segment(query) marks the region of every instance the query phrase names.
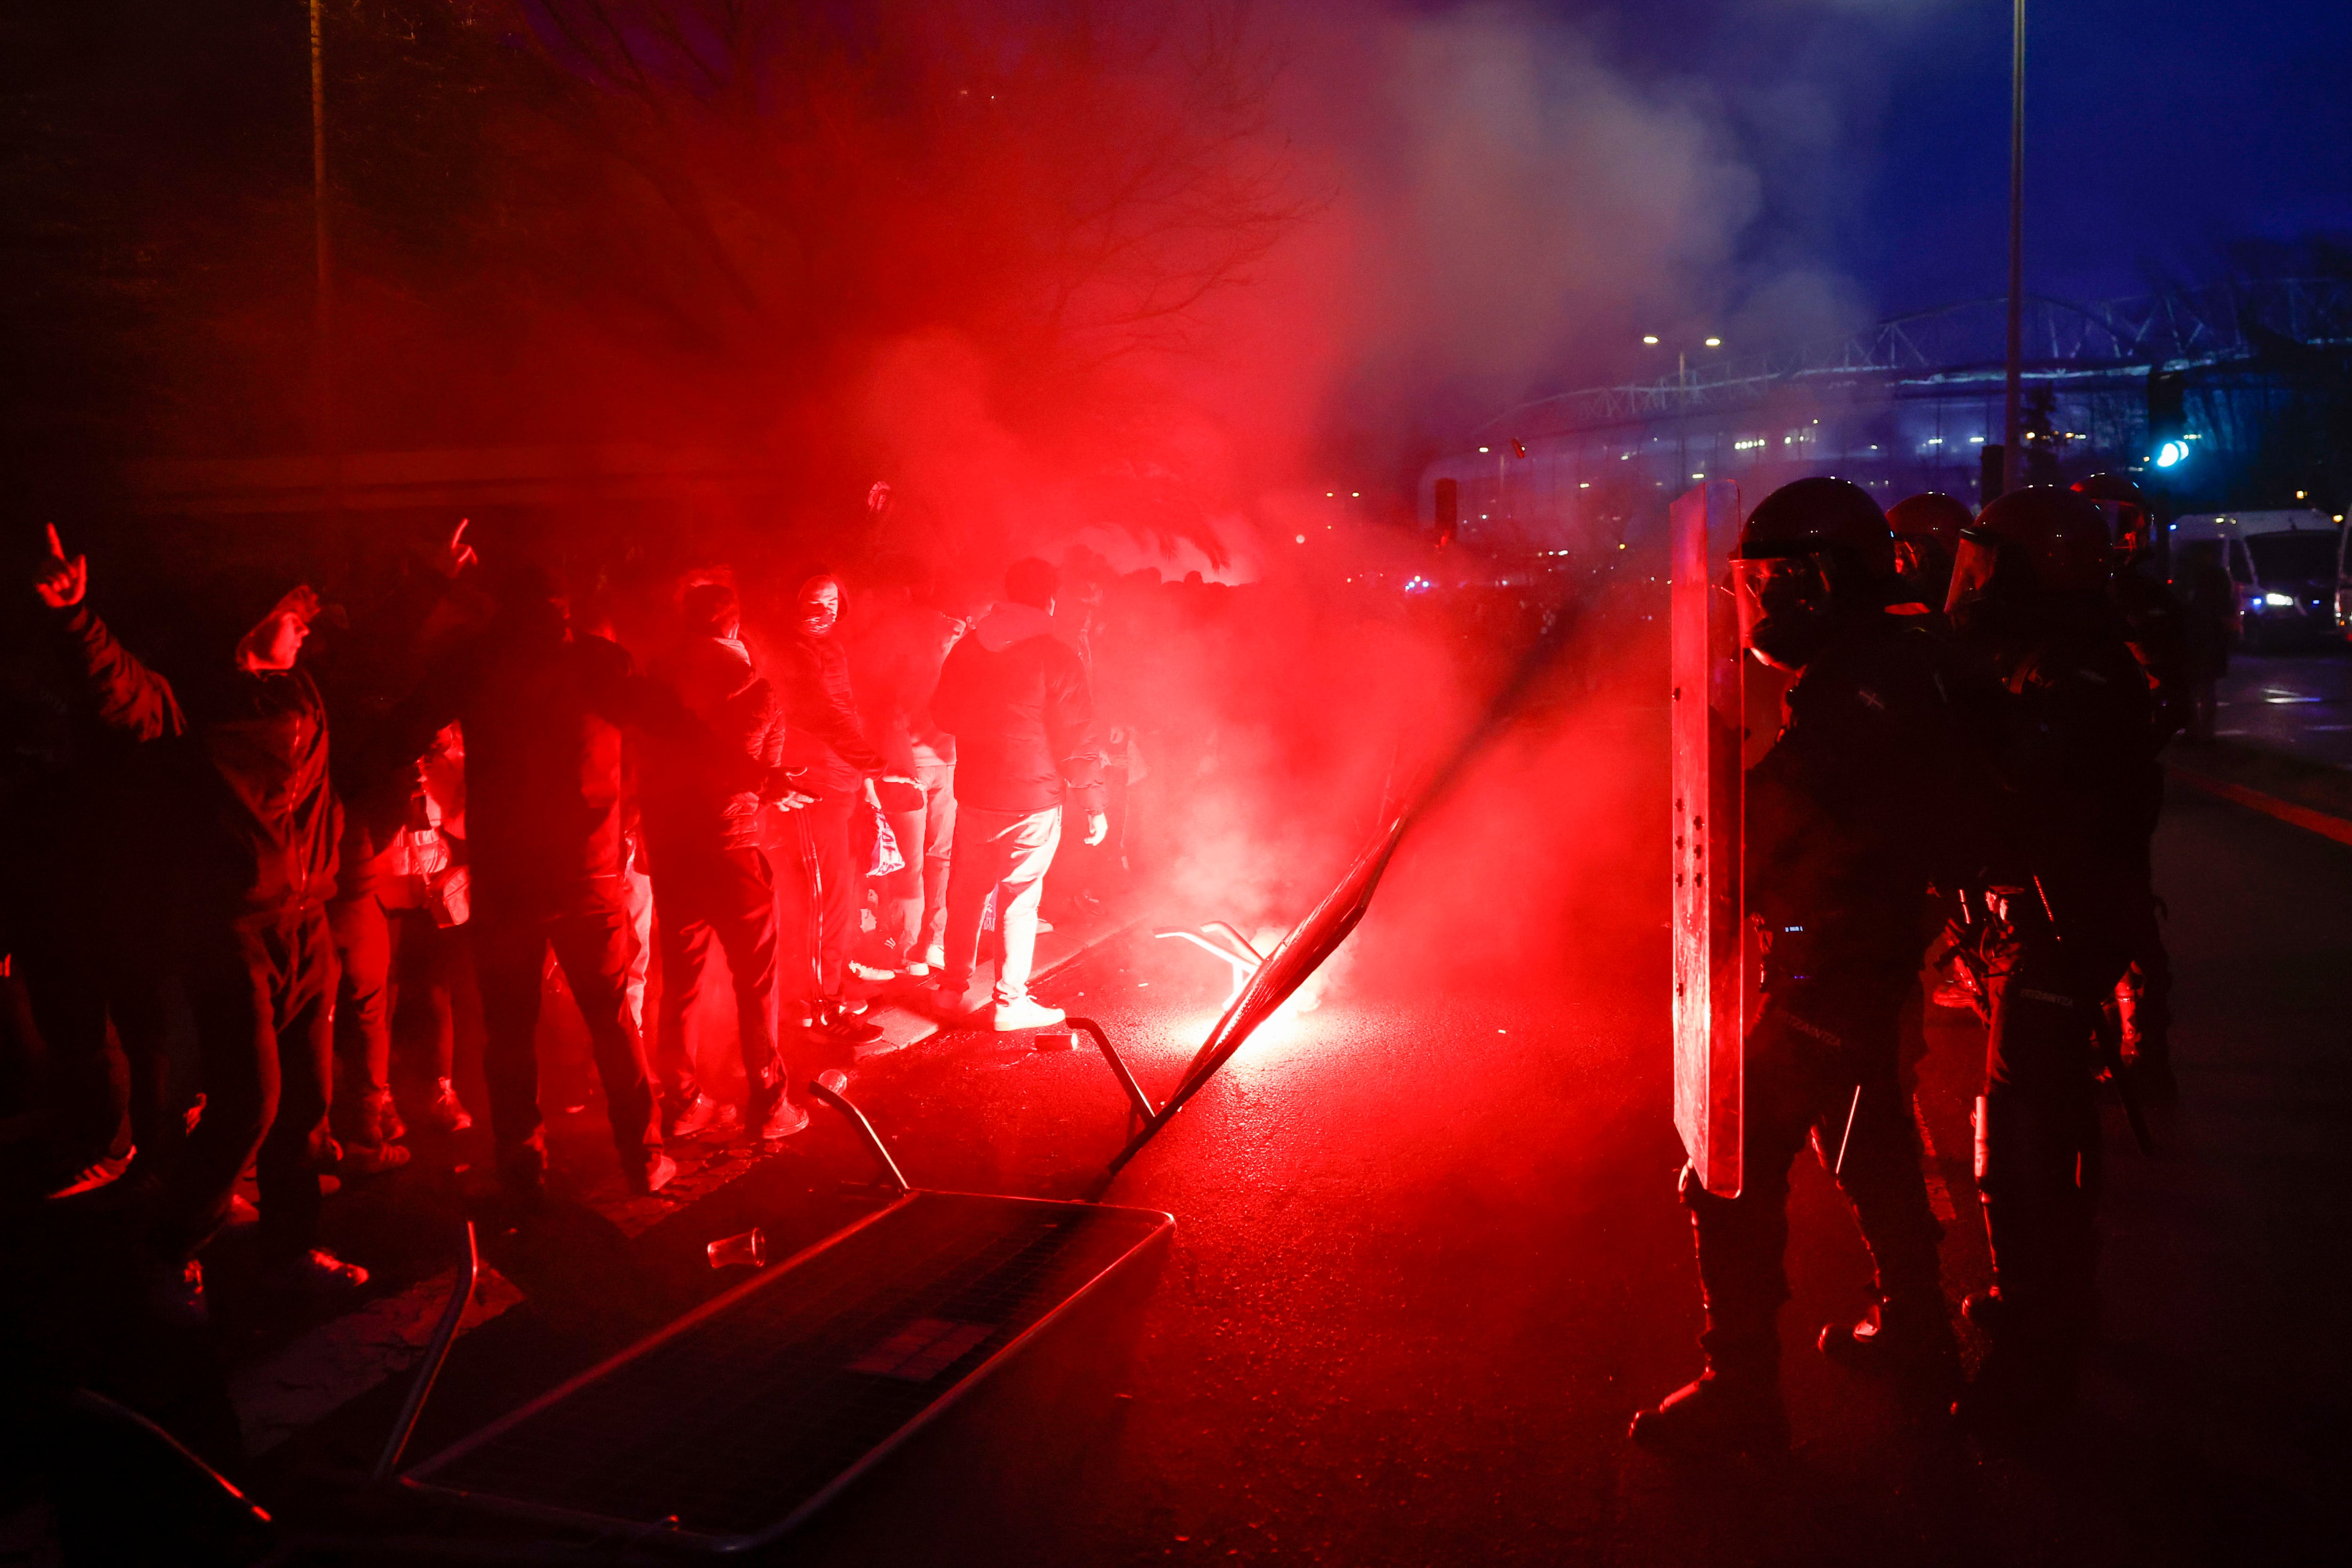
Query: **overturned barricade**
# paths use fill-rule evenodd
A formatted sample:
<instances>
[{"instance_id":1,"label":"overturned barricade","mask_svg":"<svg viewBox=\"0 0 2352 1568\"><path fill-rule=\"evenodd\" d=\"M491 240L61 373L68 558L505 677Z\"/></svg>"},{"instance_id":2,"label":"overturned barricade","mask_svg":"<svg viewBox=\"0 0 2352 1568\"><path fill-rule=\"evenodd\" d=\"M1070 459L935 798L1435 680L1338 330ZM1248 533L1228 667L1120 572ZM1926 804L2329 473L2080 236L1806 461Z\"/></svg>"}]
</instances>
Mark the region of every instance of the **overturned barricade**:
<instances>
[{"instance_id":1,"label":"overturned barricade","mask_svg":"<svg viewBox=\"0 0 2352 1568\"><path fill-rule=\"evenodd\" d=\"M399 1470L398 1454L447 1344L436 1340L379 1470L410 1490L497 1514L591 1532L601 1541L726 1553L781 1540L1172 1232L1173 1215L1100 1202L1112 1182L1353 932L1406 833L1514 712L1557 645L1540 645L1486 717L1409 806L1391 810L1334 889L1266 955L1222 921L1183 934L1233 967L1236 984L1226 1006L1167 1098L1156 1105L1098 1022L1069 1018L1099 1049L1129 1102L1131 1133L1082 1202L932 1191L909 1184L873 1126L836 1086L815 1090L867 1143L893 1194L882 1207L425 1461Z\"/></svg>"}]
</instances>

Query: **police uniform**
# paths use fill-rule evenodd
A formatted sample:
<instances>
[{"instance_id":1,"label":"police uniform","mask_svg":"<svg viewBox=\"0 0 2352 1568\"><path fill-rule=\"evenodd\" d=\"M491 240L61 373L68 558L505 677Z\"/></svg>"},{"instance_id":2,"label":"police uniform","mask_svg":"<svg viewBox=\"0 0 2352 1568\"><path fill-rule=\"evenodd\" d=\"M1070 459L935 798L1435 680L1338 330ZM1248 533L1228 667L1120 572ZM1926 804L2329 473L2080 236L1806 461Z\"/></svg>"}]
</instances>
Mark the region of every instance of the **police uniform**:
<instances>
[{"instance_id":1,"label":"police uniform","mask_svg":"<svg viewBox=\"0 0 2352 1568\"><path fill-rule=\"evenodd\" d=\"M1769 1379L1777 1365L1776 1310L1789 1294L1784 1259L1790 1164L1810 1136L1850 1202L1874 1260L1879 1291L1887 1307L1948 1340L1937 1253L1940 1234L1925 1190L1909 1101L1898 1077L1898 1017L1917 973L1922 902L1948 813L1934 807L1966 775L1938 648L1929 632L1881 615L1862 617L1803 668L1786 695L1780 736L1748 775L1745 855L1748 915L1763 951L1761 1006L1746 1040L1744 1187L1736 1198L1709 1194L1686 1173L1682 1193L1693 1214L1708 1321L1701 1341L1717 1374Z\"/></svg>"},{"instance_id":2,"label":"police uniform","mask_svg":"<svg viewBox=\"0 0 2352 1568\"><path fill-rule=\"evenodd\" d=\"M1987 658L2003 693L1996 766L1999 806L1981 947L1990 1021L1983 1092L1978 1106L1977 1176L1993 1255L1998 1343L2010 1364L2031 1367L2041 1394L2063 1398L2095 1315L2095 1211L2100 1169L2099 1125L2093 1100L2099 1011L2132 962L2133 912L2146 899L2144 821L2152 816L2157 784L2147 688L2118 623L2095 606L2054 606L1968 638Z\"/></svg>"}]
</instances>

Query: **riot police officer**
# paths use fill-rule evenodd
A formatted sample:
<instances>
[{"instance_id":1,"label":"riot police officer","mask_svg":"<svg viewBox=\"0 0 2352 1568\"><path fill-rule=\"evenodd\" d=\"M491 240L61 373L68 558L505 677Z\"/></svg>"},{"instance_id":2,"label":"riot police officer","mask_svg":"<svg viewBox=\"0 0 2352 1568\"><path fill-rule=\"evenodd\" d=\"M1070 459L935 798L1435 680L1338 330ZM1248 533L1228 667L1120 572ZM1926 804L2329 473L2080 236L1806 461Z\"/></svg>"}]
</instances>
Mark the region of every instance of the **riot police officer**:
<instances>
[{"instance_id":1,"label":"riot police officer","mask_svg":"<svg viewBox=\"0 0 2352 1568\"><path fill-rule=\"evenodd\" d=\"M1742 1186L1735 1198L1708 1192L1686 1168L1681 1191L1693 1216L1705 1309L1706 1374L1634 1418L1633 1438L1676 1453L1769 1448L1786 1444L1775 1319L1789 1292L1784 1262L1790 1166L1810 1135L1853 1206L1875 1263L1880 1304L1872 1336L1884 1359L1907 1364L1947 1401L1957 1357L1938 1273L1938 1238L1897 1066L1898 1015L1917 972L1924 900L1948 813L1938 805L1965 777L1932 634L1885 611L1895 545L1885 514L1859 487L1833 479L1804 479L1773 492L1743 525L1731 569L1745 649L1794 676L1774 747L1746 773L1744 879L1746 913L1761 956L1761 1004L1745 1038Z\"/></svg>"},{"instance_id":2,"label":"riot police officer","mask_svg":"<svg viewBox=\"0 0 2352 1568\"><path fill-rule=\"evenodd\" d=\"M1896 613L1923 615L1940 626L1960 530L1974 520L1966 504L1948 495L1931 491L1916 494L1895 503L1885 514L1895 537L1896 579L1895 591L1890 596L1890 609Z\"/></svg>"},{"instance_id":3,"label":"riot police officer","mask_svg":"<svg viewBox=\"0 0 2352 1568\"><path fill-rule=\"evenodd\" d=\"M2100 1166L2099 1129L2093 1096L2102 1005L2132 960L2133 911L2145 900L2146 821L2152 817L2157 773L2149 692L2109 594L2112 567L2106 523L2089 499L2045 486L2011 492L1990 504L1962 537L1948 610L1962 647L1985 661L2001 689L1992 830L1981 905L1990 911L1979 942L1991 1024L1982 1095L1978 1103L1978 1180L1993 1259L1994 1285L1964 1306L1990 1338L1991 1351L1958 1409L1982 1426L2036 1418L2067 1404L2095 1317L2095 1211Z\"/></svg>"},{"instance_id":4,"label":"riot police officer","mask_svg":"<svg viewBox=\"0 0 2352 1568\"><path fill-rule=\"evenodd\" d=\"M2152 746L2159 749L2189 724L2193 716L2189 620L2186 607L2168 584L2158 547L2160 538L2155 504L2128 477L2101 473L2076 482L2071 489L2095 502L2109 522L2114 569L2110 595L2124 626L2125 637L2149 687ZM2142 866L2147 896L2135 900L2125 914L2133 957L2113 996L2124 1053L2140 1089L2168 1101L2176 1091L2169 1053L2171 969L2159 922L2150 853L2161 802L2161 773L2157 774L2158 790L2142 800Z\"/></svg>"}]
</instances>

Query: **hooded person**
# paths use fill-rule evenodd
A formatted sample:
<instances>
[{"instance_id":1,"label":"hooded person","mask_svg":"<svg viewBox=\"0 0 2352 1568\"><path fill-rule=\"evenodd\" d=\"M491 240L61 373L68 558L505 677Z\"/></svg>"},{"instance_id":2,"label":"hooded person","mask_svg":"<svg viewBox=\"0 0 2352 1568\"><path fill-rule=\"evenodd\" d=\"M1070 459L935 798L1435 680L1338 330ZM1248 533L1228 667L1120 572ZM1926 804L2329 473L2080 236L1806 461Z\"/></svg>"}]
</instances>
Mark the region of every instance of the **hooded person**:
<instances>
[{"instance_id":1,"label":"hooded person","mask_svg":"<svg viewBox=\"0 0 2352 1568\"><path fill-rule=\"evenodd\" d=\"M201 595L186 656L167 678L125 648L85 600L89 575L83 557L67 557L53 526L34 591L53 613L59 643L102 722L160 752L158 807L179 842L187 900L182 975L196 1029L205 1107L165 1192L156 1226L164 1306L187 1313L201 1310L201 1274L194 1258L226 1220L239 1174L252 1162L260 1189L260 1239L272 1278L289 1289L338 1293L365 1283L367 1272L317 1247L331 1069L331 1022L337 963L323 906L335 890L341 811L330 782L326 707L299 656L322 605L310 585L265 572L227 574Z\"/></svg>"},{"instance_id":2,"label":"hooded person","mask_svg":"<svg viewBox=\"0 0 2352 1568\"><path fill-rule=\"evenodd\" d=\"M1060 840L1066 805L1085 816L1087 843L1098 845L1107 834L1101 751L1086 670L1076 652L1054 635L1052 616L1059 574L1044 560L1017 561L1005 574L1006 597L985 614L947 658L930 709L938 724L954 735L958 750L958 805L940 991L945 1004L961 1012L978 962L982 912L993 896L998 949L991 1026L1003 1031L1049 1027L1063 1021L1063 1011L1038 1004L1028 994L1043 882Z\"/></svg>"},{"instance_id":3,"label":"hooded person","mask_svg":"<svg viewBox=\"0 0 2352 1568\"><path fill-rule=\"evenodd\" d=\"M793 635L786 646L782 684L786 726L782 763L794 790L811 798L805 806L792 813L784 830L797 875L787 879L797 936L789 967L789 982L799 1025L839 1051L877 1038L882 1031L856 1016L865 1005L845 996L844 984L866 876L853 856L851 823L856 810L879 810L874 780L886 771L886 760L866 736L854 696L847 650L839 628L846 606L842 583L827 574L804 580L795 598Z\"/></svg>"}]
</instances>

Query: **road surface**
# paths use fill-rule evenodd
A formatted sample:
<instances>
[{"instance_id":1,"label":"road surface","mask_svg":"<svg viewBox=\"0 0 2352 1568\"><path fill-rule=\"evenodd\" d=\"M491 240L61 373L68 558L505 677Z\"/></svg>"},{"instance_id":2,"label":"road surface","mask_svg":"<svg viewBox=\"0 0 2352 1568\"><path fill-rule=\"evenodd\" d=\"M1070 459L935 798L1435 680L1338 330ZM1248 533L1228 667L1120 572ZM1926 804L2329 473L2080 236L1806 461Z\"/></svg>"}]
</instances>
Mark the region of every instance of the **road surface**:
<instances>
[{"instance_id":1,"label":"road surface","mask_svg":"<svg viewBox=\"0 0 2352 1568\"><path fill-rule=\"evenodd\" d=\"M1785 1355L1797 1449L1786 1467L1682 1473L1625 1443L1628 1415L1696 1372L1696 1289L1667 1105L1664 945L1642 908L1539 963L1480 964L1480 932L1464 930L1459 978L1441 991L1395 981L1410 964L1356 962L1311 1013L1276 1021L1123 1176L1110 1197L1176 1215L1177 1237L1158 1275L1080 1318L843 1498L794 1543L793 1563L2119 1563L2307 1560L2339 1541L2348 1394L2345 1194L2352 1178L2352 850L2208 795L2176 790L2157 846L2178 973L2179 1108L2157 1114L2158 1156L2137 1155L2111 1103L2102 1334L2080 1418L2040 1445L1991 1451L1906 1420L1884 1394L1811 1352L1814 1326L1860 1307L1865 1260L1832 1187L1808 1160L1799 1165ZM423 1453L712 1287L700 1244L756 1219L786 1244L838 1219L837 1183L867 1168L844 1131L828 1121L748 1177L630 1239L593 1221L493 1248L531 1300L463 1341L418 1446ZM1121 1141L1123 1103L1099 1058L958 1030L867 1065L855 1090L918 1185L1062 1196L1079 1194ZM1049 999L1102 1020L1161 1093L1223 997L1223 973L1195 949L1138 933L1103 946L1045 986ZM1937 1189L1951 1208L1945 1268L1954 1296L1984 1281L1967 1129L1981 1038L1964 1016L1936 1014L1917 1099ZM390 1411L383 1390L304 1436L278 1481L370 1455ZM1357 940L1390 955L1407 908L1381 908Z\"/></svg>"}]
</instances>

